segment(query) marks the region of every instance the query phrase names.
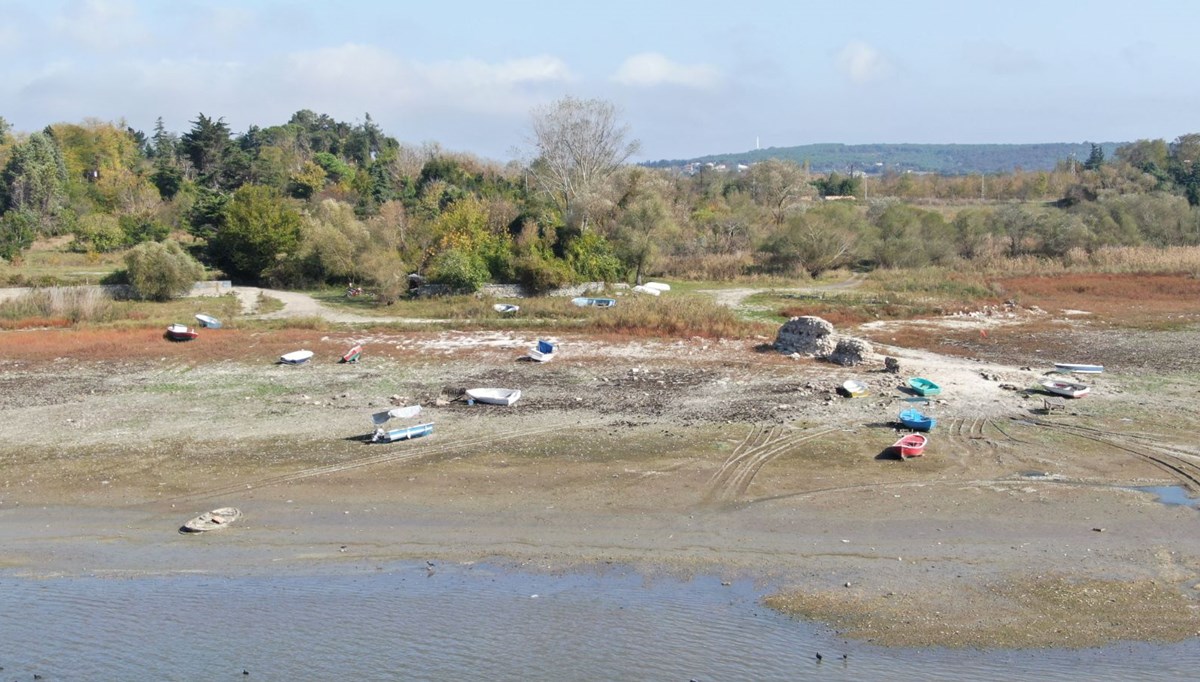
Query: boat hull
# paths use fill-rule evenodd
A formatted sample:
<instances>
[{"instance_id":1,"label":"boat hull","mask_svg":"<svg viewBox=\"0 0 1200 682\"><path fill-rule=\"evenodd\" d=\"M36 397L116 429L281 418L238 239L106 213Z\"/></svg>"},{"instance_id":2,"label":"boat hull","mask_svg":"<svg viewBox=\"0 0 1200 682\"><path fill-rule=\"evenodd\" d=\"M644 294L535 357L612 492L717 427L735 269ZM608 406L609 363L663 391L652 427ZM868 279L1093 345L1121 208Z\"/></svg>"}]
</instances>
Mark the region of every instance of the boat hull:
<instances>
[{"instance_id":1,"label":"boat hull","mask_svg":"<svg viewBox=\"0 0 1200 682\"><path fill-rule=\"evenodd\" d=\"M189 533L198 533L227 527L240 518L241 512L237 508L227 507L206 512L184 523L179 531Z\"/></svg>"},{"instance_id":2,"label":"boat hull","mask_svg":"<svg viewBox=\"0 0 1200 682\"><path fill-rule=\"evenodd\" d=\"M927 432L932 430L936 424L936 419L920 412L916 410L905 410L900 412L899 419L902 425L907 428L917 431L922 431Z\"/></svg>"},{"instance_id":3,"label":"boat hull","mask_svg":"<svg viewBox=\"0 0 1200 682\"><path fill-rule=\"evenodd\" d=\"M195 319L199 322L202 327L213 329L221 328L222 324L219 320L211 316L203 314L196 314Z\"/></svg>"},{"instance_id":4,"label":"boat hull","mask_svg":"<svg viewBox=\"0 0 1200 682\"><path fill-rule=\"evenodd\" d=\"M1039 382L1044 390L1056 395L1072 398L1082 398L1090 393L1090 387L1086 385L1073 382L1060 381L1051 379L1044 379Z\"/></svg>"},{"instance_id":5,"label":"boat hull","mask_svg":"<svg viewBox=\"0 0 1200 682\"><path fill-rule=\"evenodd\" d=\"M340 358L342 363L353 363L358 361L363 350L362 345L356 345Z\"/></svg>"},{"instance_id":6,"label":"boat hull","mask_svg":"<svg viewBox=\"0 0 1200 682\"><path fill-rule=\"evenodd\" d=\"M842 390L845 395L852 398L865 396L867 393L867 388L863 383L853 380L848 380L842 384Z\"/></svg>"},{"instance_id":7,"label":"boat hull","mask_svg":"<svg viewBox=\"0 0 1200 682\"><path fill-rule=\"evenodd\" d=\"M295 365L302 364L306 362L313 357L313 352L306 350L298 350L280 356L279 361L284 364L291 364Z\"/></svg>"},{"instance_id":8,"label":"boat hull","mask_svg":"<svg viewBox=\"0 0 1200 682\"><path fill-rule=\"evenodd\" d=\"M940 394L941 388L935 383L927 379L917 377L909 380L908 383L911 389L920 396L932 396Z\"/></svg>"},{"instance_id":9,"label":"boat hull","mask_svg":"<svg viewBox=\"0 0 1200 682\"><path fill-rule=\"evenodd\" d=\"M383 430L377 431L375 435L372 439L375 442L395 442L415 439L426 436L432 433L433 429L433 423L426 423L403 428L384 431Z\"/></svg>"},{"instance_id":10,"label":"boat hull","mask_svg":"<svg viewBox=\"0 0 1200 682\"><path fill-rule=\"evenodd\" d=\"M521 398L521 391L517 389L477 388L467 390L466 395L469 399L481 403L505 406L510 406Z\"/></svg>"},{"instance_id":11,"label":"boat hull","mask_svg":"<svg viewBox=\"0 0 1200 682\"><path fill-rule=\"evenodd\" d=\"M192 340L198 337L198 333L192 328L183 325L175 324L168 327L166 331L166 335L169 339L177 341L185 341Z\"/></svg>"},{"instance_id":12,"label":"boat hull","mask_svg":"<svg viewBox=\"0 0 1200 682\"><path fill-rule=\"evenodd\" d=\"M1067 373L1098 374L1104 372L1104 367L1101 365L1079 364L1071 363L1055 363L1055 369L1060 372Z\"/></svg>"},{"instance_id":13,"label":"boat hull","mask_svg":"<svg viewBox=\"0 0 1200 682\"><path fill-rule=\"evenodd\" d=\"M925 447L929 438L919 434L911 434L901 438L894 443L893 447L898 453L902 459L923 456Z\"/></svg>"}]
</instances>

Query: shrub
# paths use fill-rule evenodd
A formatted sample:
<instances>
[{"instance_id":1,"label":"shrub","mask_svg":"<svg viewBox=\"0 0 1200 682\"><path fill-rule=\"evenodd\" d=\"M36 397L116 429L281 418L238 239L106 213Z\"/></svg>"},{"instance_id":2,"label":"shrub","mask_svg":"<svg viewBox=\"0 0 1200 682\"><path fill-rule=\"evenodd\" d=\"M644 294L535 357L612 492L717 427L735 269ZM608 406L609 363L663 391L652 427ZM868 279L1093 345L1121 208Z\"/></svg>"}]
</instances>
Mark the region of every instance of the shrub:
<instances>
[{"instance_id":1,"label":"shrub","mask_svg":"<svg viewBox=\"0 0 1200 682\"><path fill-rule=\"evenodd\" d=\"M174 241L161 242L147 242L139 245L130 251L125 258L128 280L136 295L142 298L161 301L187 293L195 282L204 275L203 267Z\"/></svg>"},{"instance_id":2,"label":"shrub","mask_svg":"<svg viewBox=\"0 0 1200 682\"><path fill-rule=\"evenodd\" d=\"M429 282L450 286L453 290L475 292L489 279L490 273L482 257L476 253L454 248L438 253L430 267Z\"/></svg>"}]
</instances>

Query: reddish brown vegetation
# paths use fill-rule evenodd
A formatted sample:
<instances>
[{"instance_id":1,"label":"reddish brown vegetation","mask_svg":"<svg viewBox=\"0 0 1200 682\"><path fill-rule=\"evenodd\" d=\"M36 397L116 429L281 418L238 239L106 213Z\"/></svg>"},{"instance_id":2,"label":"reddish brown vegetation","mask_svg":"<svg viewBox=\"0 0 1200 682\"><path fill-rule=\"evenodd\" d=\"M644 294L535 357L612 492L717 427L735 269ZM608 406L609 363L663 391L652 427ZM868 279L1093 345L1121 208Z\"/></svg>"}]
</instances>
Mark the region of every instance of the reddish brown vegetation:
<instances>
[{"instance_id":1,"label":"reddish brown vegetation","mask_svg":"<svg viewBox=\"0 0 1200 682\"><path fill-rule=\"evenodd\" d=\"M1108 274L1069 274L1049 277L1022 277L999 280L995 284L1010 298L1016 298L1023 306L1035 305L1052 312L1067 310L1083 310L1091 313L1094 318L1108 321L1133 324L1156 321L1164 315L1185 316L1200 316L1200 280L1188 274L1156 274L1134 275Z\"/></svg>"}]
</instances>

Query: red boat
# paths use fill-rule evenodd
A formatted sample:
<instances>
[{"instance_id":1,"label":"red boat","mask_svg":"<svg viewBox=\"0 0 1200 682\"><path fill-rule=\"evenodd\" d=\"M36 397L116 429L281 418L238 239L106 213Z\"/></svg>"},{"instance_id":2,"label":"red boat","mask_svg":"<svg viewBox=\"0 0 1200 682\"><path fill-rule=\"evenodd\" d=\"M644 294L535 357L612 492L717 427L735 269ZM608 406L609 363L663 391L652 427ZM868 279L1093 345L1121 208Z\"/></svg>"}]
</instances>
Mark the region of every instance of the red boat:
<instances>
[{"instance_id":1,"label":"red boat","mask_svg":"<svg viewBox=\"0 0 1200 682\"><path fill-rule=\"evenodd\" d=\"M166 335L170 340L181 341L191 340L198 337L198 333L192 328L182 324L174 324L167 326Z\"/></svg>"},{"instance_id":2,"label":"red boat","mask_svg":"<svg viewBox=\"0 0 1200 682\"><path fill-rule=\"evenodd\" d=\"M913 433L903 436L891 446L899 452L901 459L922 456L924 448L928 441L926 435Z\"/></svg>"},{"instance_id":3,"label":"red boat","mask_svg":"<svg viewBox=\"0 0 1200 682\"><path fill-rule=\"evenodd\" d=\"M350 350L341 357L341 363L356 363L360 357L364 347L360 344L358 344L353 346Z\"/></svg>"}]
</instances>

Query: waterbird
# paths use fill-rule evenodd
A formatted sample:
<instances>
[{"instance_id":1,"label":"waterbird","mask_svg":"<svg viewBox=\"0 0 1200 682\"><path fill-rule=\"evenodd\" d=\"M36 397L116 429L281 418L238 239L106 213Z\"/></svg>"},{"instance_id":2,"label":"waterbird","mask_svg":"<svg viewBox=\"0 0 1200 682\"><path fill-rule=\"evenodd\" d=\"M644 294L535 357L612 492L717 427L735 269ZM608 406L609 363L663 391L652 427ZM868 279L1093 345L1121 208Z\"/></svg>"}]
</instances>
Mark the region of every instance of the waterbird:
<instances>
[{"instance_id":1,"label":"waterbird","mask_svg":"<svg viewBox=\"0 0 1200 682\"><path fill-rule=\"evenodd\" d=\"M817 652L815 655L815 659L819 662L823 660L823 657L821 653Z\"/></svg>"}]
</instances>

